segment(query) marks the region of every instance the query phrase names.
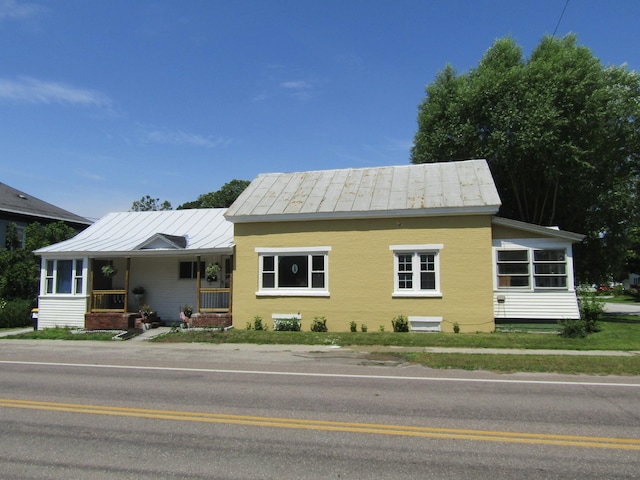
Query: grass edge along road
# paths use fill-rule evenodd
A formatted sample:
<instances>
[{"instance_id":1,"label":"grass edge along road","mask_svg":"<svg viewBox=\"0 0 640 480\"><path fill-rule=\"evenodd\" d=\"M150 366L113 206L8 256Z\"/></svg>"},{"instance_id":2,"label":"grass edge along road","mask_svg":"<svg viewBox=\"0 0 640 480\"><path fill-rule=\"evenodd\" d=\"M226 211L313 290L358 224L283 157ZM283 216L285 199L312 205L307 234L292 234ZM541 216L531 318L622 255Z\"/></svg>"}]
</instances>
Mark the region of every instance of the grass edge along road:
<instances>
[{"instance_id":1,"label":"grass edge along road","mask_svg":"<svg viewBox=\"0 0 640 480\"><path fill-rule=\"evenodd\" d=\"M589 356L545 355L469 354L463 353L428 353L414 350L429 347L568 350L582 351L591 350L640 351L640 315L609 315L600 323L602 330L582 338L564 338L559 335L550 333L497 332L493 333L444 333L344 332L286 332L243 330L232 330L221 332L216 330L178 331L155 338L152 342L181 343L222 343L332 345L344 347L355 346L368 346L368 360L420 364L430 368L445 369L483 370L505 373L524 372L607 375L640 375L640 355L621 357ZM6 337L10 339L85 339L106 340L112 337L107 334L72 335L67 329L49 329ZM398 351L390 353L388 347L399 347Z\"/></svg>"}]
</instances>

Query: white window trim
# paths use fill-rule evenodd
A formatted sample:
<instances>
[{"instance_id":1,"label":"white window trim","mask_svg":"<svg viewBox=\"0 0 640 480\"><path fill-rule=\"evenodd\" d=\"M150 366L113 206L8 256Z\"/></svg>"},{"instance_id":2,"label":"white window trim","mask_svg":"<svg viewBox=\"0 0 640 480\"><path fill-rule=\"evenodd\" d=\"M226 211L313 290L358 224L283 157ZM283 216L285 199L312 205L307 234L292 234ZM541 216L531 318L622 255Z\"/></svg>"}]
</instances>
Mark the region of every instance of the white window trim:
<instances>
[{"instance_id":1,"label":"white window trim","mask_svg":"<svg viewBox=\"0 0 640 480\"><path fill-rule=\"evenodd\" d=\"M331 250L331 246L313 246L309 247L256 247L254 252L258 253L258 290L255 295L261 297L326 297L330 297L329 284L329 269L328 254ZM286 255L306 255L313 255L324 254L325 260L325 286L321 289L309 287L303 288L294 288L290 287L284 288L262 288L263 268L262 257L271 255L275 256Z\"/></svg>"},{"instance_id":2,"label":"white window trim","mask_svg":"<svg viewBox=\"0 0 640 480\"><path fill-rule=\"evenodd\" d=\"M393 252L394 256L393 260L394 264L393 271L393 281L394 289L392 295L393 298L407 298L411 297L430 298L442 298L443 295L440 286L440 251L444 248L444 244L406 244L404 245L390 245L389 249ZM434 254L435 270L435 290L423 290L416 288L410 290L406 289L400 289L398 279L398 254L412 254L414 257L414 263L416 255L425 254ZM414 278L413 285L419 285L419 281L416 277L420 275L420 269L413 269Z\"/></svg>"},{"instance_id":3,"label":"white window trim","mask_svg":"<svg viewBox=\"0 0 640 480\"><path fill-rule=\"evenodd\" d=\"M73 258L50 258L41 260L41 269L40 296L57 297L87 297L88 279L88 258L84 257L75 257ZM69 293L59 293L56 291L58 271L58 261L72 261L71 282L71 287L72 291ZM50 293L47 292L47 264L48 260L54 262L52 281L54 291ZM76 290L77 278L81 278L81 293ZM82 267L81 271L76 270L78 261L82 261Z\"/></svg>"},{"instance_id":4,"label":"white window trim","mask_svg":"<svg viewBox=\"0 0 640 480\"><path fill-rule=\"evenodd\" d=\"M493 275L494 291L509 292L536 292L545 291L550 292L554 291L559 292L571 291L575 290L573 275L574 276L572 251L571 246L565 243L551 242L545 239L521 239L517 240L500 240L494 243L492 250L493 262ZM534 258L534 250L564 250L565 254L565 272L567 287L535 287ZM505 287L499 286L498 279L498 270L497 265L498 251L503 251L507 250L528 250L529 278L529 287Z\"/></svg>"}]
</instances>

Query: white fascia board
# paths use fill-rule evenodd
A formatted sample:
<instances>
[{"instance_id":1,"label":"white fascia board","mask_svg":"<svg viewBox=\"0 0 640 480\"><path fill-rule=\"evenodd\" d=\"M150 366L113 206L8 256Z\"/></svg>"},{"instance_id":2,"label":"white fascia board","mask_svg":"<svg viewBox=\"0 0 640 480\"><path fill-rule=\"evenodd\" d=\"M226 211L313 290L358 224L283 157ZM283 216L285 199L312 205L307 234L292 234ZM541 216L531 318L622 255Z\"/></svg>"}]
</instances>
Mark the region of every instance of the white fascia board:
<instances>
[{"instance_id":1,"label":"white fascia board","mask_svg":"<svg viewBox=\"0 0 640 480\"><path fill-rule=\"evenodd\" d=\"M256 247L255 250L256 253L303 253L326 252L331 251L331 246L312 246L310 247Z\"/></svg>"},{"instance_id":2,"label":"white fascia board","mask_svg":"<svg viewBox=\"0 0 640 480\"><path fill-rule=\"evenodd\" d=\"M570 241L573 243L579 243L586 237L585 235L544 226L498 217L492 217L492 224L508 227L532 233L535 233L551 237Z\"/></svg>"},{"instance_id":3,"label":"white fascia board","mask_svg":"<svg viewBox=\"0 0 640 480\"><path fill-rule=\"evenodd\" d=\"M488 206L465 207L400 210L391 210L377 211L373 210L360 212L319 212L292 214L275 214L230 216L226 219L233 223L257 223L291 221L311 221L345 219L392 218L405 217L427 217L450 216L477 215L496 215L499 206L492 205Z\"/></svg>"}]
</instances>

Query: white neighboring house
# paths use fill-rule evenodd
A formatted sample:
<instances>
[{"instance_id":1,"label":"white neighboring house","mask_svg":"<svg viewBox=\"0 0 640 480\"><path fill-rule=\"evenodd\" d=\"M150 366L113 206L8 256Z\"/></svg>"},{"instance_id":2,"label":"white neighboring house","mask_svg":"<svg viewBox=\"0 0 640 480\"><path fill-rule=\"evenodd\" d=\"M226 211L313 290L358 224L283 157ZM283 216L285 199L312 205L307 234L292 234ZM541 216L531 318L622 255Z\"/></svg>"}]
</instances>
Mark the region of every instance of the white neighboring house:
<instances>
[{"instance_id":1,"label":"white neighboring house","mask_svg":"<svg viewBox=\"0 0 640 480\"><path fill-rule=\"evenodd\" d=\"M38 303L39 313L38 326L43 328L59 326L102 328L131 328L142 303L150 305L164 324L178 322L183 305L191 305L195 314L231 314L231 278L234 248L233 225L224 218L225 209L187 209L185 210L110 213L71 239L36 250L35 254L41 256L41 273ZM205 274L206 266L216 264L220 267L214 280L208 281ZM145 289L144 299L135 300L132 289L141 285ZM102 269L107 264L116 272L110 277L103 275Z\"/></svg>"},{"instance_id":2,"label":"white neighboring house","mask_svg":"<svg viewBox=\"0 0 640 480\"><path fill-rule=\"evenodd\" d=\"M553 227L545 227L495 216L492 221L493 237L492 242L494 273L494 314L496 321L579 319L580 315L575 288L573 262L572 245L583 240L584 235L566 231Z\"/></svg>"},{"instance_id":3,"label":"white neighboring house","mask_svg":"<svg viewBox=\"0 0 640 480\"><path fill-rule=\"evenodd\" d=\"M640 274L636 273L630 273L628 278L622 281L623 287L626 289L637 288L635 289L639 288L640 284Z\"/></svg>"}]
</instances>

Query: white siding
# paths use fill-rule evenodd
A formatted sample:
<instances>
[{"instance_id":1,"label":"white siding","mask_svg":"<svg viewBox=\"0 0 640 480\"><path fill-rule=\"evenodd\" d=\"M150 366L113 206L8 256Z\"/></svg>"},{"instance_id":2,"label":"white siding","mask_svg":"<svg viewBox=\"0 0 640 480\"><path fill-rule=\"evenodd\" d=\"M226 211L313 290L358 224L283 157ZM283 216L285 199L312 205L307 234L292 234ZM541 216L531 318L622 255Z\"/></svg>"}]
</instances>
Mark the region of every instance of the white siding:
<instances>
[{"instance_id":1,"label":"white siding","mask_svg":"<svg viewBox=\"0 0 640 480\"><path fill-rule=\"evenodd\" d=\"M145 289L144 302L157 312L163 322L170 321L178 321L182 305L191 305L195 312L197 301L196 279L179 279L179 261L196 261L196 257L158 257L156 258L132 258L131 267L130 288L142 285ZM200 260L206 264L218 262L224 266L223 258L219 256L202 256ZM222 270L216 282L211 283L212 288L221 287L224 276ZM129 295L129 311L136 311L133 295ZM202 279L202 287L209 287L208 281Z\"/></svg>"},{"instance_id":2,"label":"white siding","mask_svg":"<svg viewBox=\"0 0 640 480\"><path fill-rule=\"evenodd\" d=\"M87 310L88 301L88 297L84 296L40 296L38 304L39 309L38 328L69 327L85 328L85 314Z\"/></svg>"},{"instance_id":3,"label":"white siding","mask_svg":"<svg viewBox=\"0 0 640 480\"><path fill-rule=\"evenodd\" d=\"M580 318L576 295L574 291L540 292L542 291L530 292L521 292L500 290L494 292L494 315L496 319L576 319ZM502 303L497 300L501 298L505 299Z\"/></svg>"}]
</instances>

